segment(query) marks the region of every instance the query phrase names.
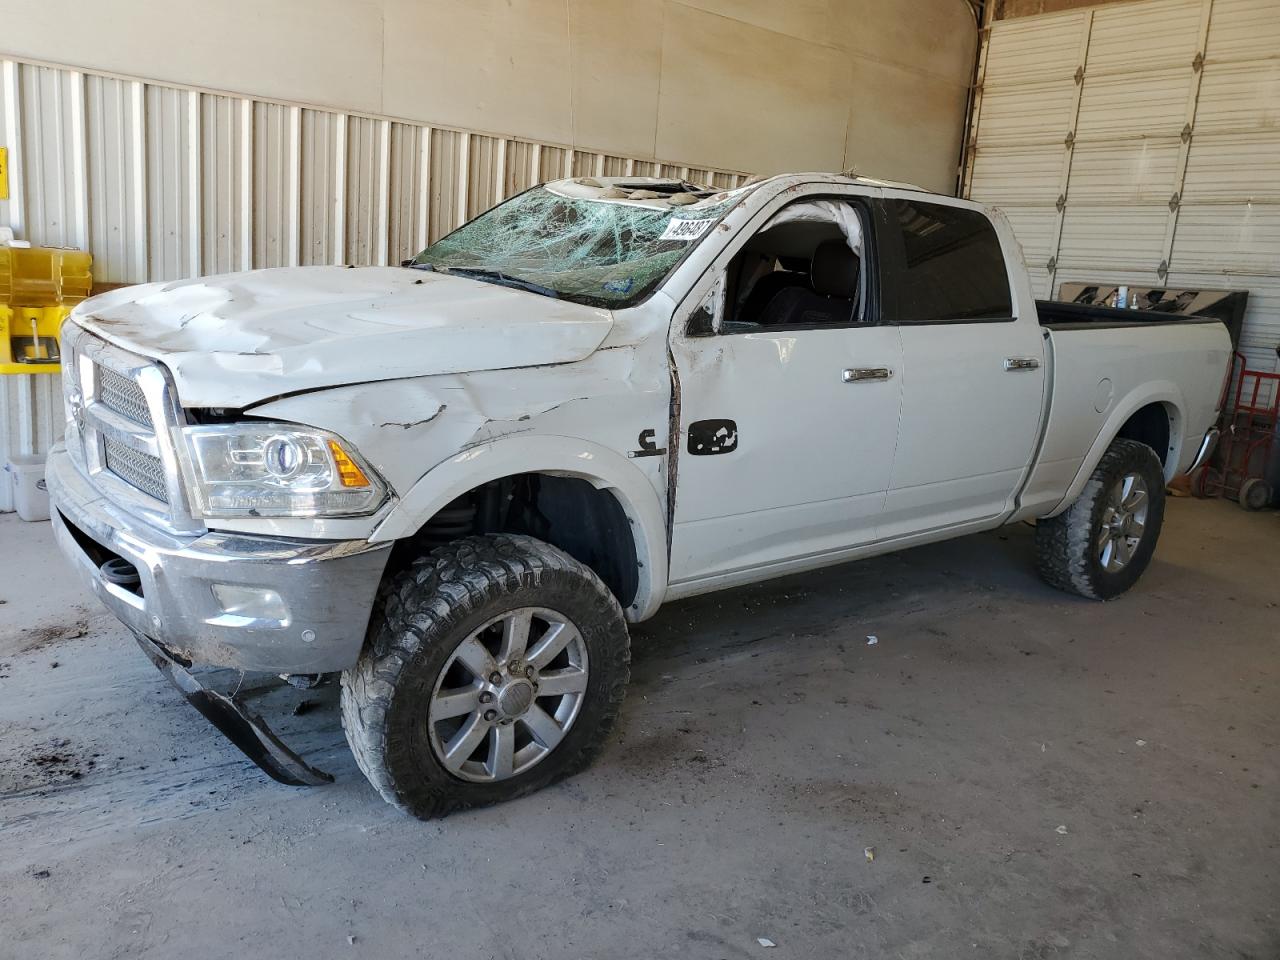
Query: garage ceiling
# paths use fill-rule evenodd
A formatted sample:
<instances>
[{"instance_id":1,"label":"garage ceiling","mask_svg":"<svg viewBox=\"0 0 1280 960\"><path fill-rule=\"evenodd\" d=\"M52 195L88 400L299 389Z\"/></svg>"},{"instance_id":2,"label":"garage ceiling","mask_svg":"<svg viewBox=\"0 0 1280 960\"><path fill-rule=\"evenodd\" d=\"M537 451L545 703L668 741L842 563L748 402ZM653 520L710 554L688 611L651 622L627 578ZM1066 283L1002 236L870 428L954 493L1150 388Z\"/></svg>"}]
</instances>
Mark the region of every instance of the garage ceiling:
<instances>
[{"instance_id":1,"label":"garage ceiling","mask_svg":"<svg viewBox=\"0 0 1280 960\"><path fill-rule=\"evenodd\" d=\"M1252 366L1273 370L1280 336L1280 44L1280 3L1275 0L1155 0L993 23L979 65L980 85L971 125L966 195L1001 207L1013 223L1039 296L1052 296L1062 282L1085 281L1250 290L1242 344Z\"/></svg>"}]
</instances>

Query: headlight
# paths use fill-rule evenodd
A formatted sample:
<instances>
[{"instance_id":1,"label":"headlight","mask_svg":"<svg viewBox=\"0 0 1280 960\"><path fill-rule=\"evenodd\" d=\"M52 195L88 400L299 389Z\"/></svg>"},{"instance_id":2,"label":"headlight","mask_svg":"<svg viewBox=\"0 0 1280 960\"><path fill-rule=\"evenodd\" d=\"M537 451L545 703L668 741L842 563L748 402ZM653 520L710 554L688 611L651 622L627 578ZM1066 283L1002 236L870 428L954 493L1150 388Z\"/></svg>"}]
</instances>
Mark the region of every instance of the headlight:
<instances>
[{"instance_id":1,"label":"headlight","mask_svg":"<svg viewBox=\"0 0 1280 960\"><path fill-rule=\"evenodd\" d=\"M386 486L350 445L333 434L317 430L300 430L291 425L266 423L239 424L185 427L180 430L179 450L196 509L205 517L318 517L366 515L376 510L386 498Z\"/></svg>"}]
</instances>

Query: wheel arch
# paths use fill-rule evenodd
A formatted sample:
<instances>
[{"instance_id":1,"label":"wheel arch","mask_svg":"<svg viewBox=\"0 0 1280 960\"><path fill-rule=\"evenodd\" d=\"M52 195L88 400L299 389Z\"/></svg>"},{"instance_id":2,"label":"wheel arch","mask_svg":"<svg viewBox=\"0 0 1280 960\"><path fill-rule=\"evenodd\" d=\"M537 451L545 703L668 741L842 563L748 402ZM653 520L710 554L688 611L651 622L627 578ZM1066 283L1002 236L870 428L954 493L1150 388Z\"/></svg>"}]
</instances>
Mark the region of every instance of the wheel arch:
<instances>
[{"instance_id":1,"label":"wheel arch","mask_svg":"<svg viewBox=\"0 0 1280 960\"><path fill-rule=\"evenodd\" d=\"M1063 498L1046 516L1056 516L1069 507L1079 496L1104 454L1114 440L1121 437L1138 441L1152 447L1161 461L1166 482L1174 478L1181 459L1184 434L1185 405L1180 389L1171 381L1155 381L1137 387L1116 403L1096 435ZM1162 442L1165 449L1157 449L1153 444Z\"/></svg>"},{"instance_id":2,"label":"wheel arch","mask_svg":"<svg viewBox=\"0 0 1280 960\"><path fill-rule=\"evenodd\" d=\"M627 620L640 621L654 614L666 591L668 567L665 514L661 499L649 478L632 461L596 443L568 437L523 435L501 438L466 450L432 468L410 488L369 538L373 542L400 540L414 535L446 506L482 486L511 477L530 475L572 478L584 481L596 490L613 496L626 519L634 554L636 585L634 595L625 606Z\"/></svg>"}]
</instances>

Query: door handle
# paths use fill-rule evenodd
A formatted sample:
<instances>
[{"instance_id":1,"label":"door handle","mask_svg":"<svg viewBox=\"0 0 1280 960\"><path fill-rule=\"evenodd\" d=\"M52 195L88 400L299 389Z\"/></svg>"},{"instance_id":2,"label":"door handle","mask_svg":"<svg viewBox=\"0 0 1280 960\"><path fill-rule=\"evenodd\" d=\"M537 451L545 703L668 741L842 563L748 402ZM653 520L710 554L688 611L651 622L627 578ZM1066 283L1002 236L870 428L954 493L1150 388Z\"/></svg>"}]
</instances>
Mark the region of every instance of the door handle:
<instances>
[{"instance_id":1,"label":"door handle","mask_svg":"<svg viewBox=\"0 0 1280 960\"><path fill-rule=\"evenodd\" d=\"M881 367L877 368L847 368L842 371L842 382L851 383L877 381L886 381L892 378L894 372L889 368Z\"/></svg>"},{"instance_id":2,"label":"door handle","mask_svg":"<svg viewBox=\"0 0 1280 960\"><path fill-rule=\"evenodd\" d=\"M1033 357L1015 357L1004 360L1004 368L1007 372L1011 372L1023 370L1033 370L1039 368L1040 364L1040 360Z\"/></svg>"}]
</instances>

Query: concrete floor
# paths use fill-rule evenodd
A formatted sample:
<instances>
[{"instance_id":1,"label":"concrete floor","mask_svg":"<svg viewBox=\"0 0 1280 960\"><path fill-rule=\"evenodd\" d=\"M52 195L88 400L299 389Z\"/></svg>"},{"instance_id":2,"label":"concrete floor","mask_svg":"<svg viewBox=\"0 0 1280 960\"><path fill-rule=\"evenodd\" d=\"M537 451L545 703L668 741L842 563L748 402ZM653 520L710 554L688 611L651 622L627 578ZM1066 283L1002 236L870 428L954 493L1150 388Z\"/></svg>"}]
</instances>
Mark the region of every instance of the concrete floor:
<instances>
[{"instance_id":1,"label":"concrete floor","mask_svg":"<svg viewBox=\"0 0 1280 960\"><path fill-rule=\"evenodd\" d=\"M333 787L295 790L269 783L186 705L88 596L65 584L45 526L0 517L0 524L0 829L0 955L6 958L351 957L533 958L954 957L1258 958L1280 957L1280 577L1280 514L1247 514L1229 503L1173 500L1156 562L1132 594L1102 606L1047 589L1032 572L1031 530L1025 526L671 606L635 632L635 677L620 729L596 766L578 778L520 802L423 824L394 813L361 778L342 740L331 691L271 693L262 705L312 760L337 774ZM305 697L323 707L294 718L289 709Z\"/></svg>"}]
</instances>

